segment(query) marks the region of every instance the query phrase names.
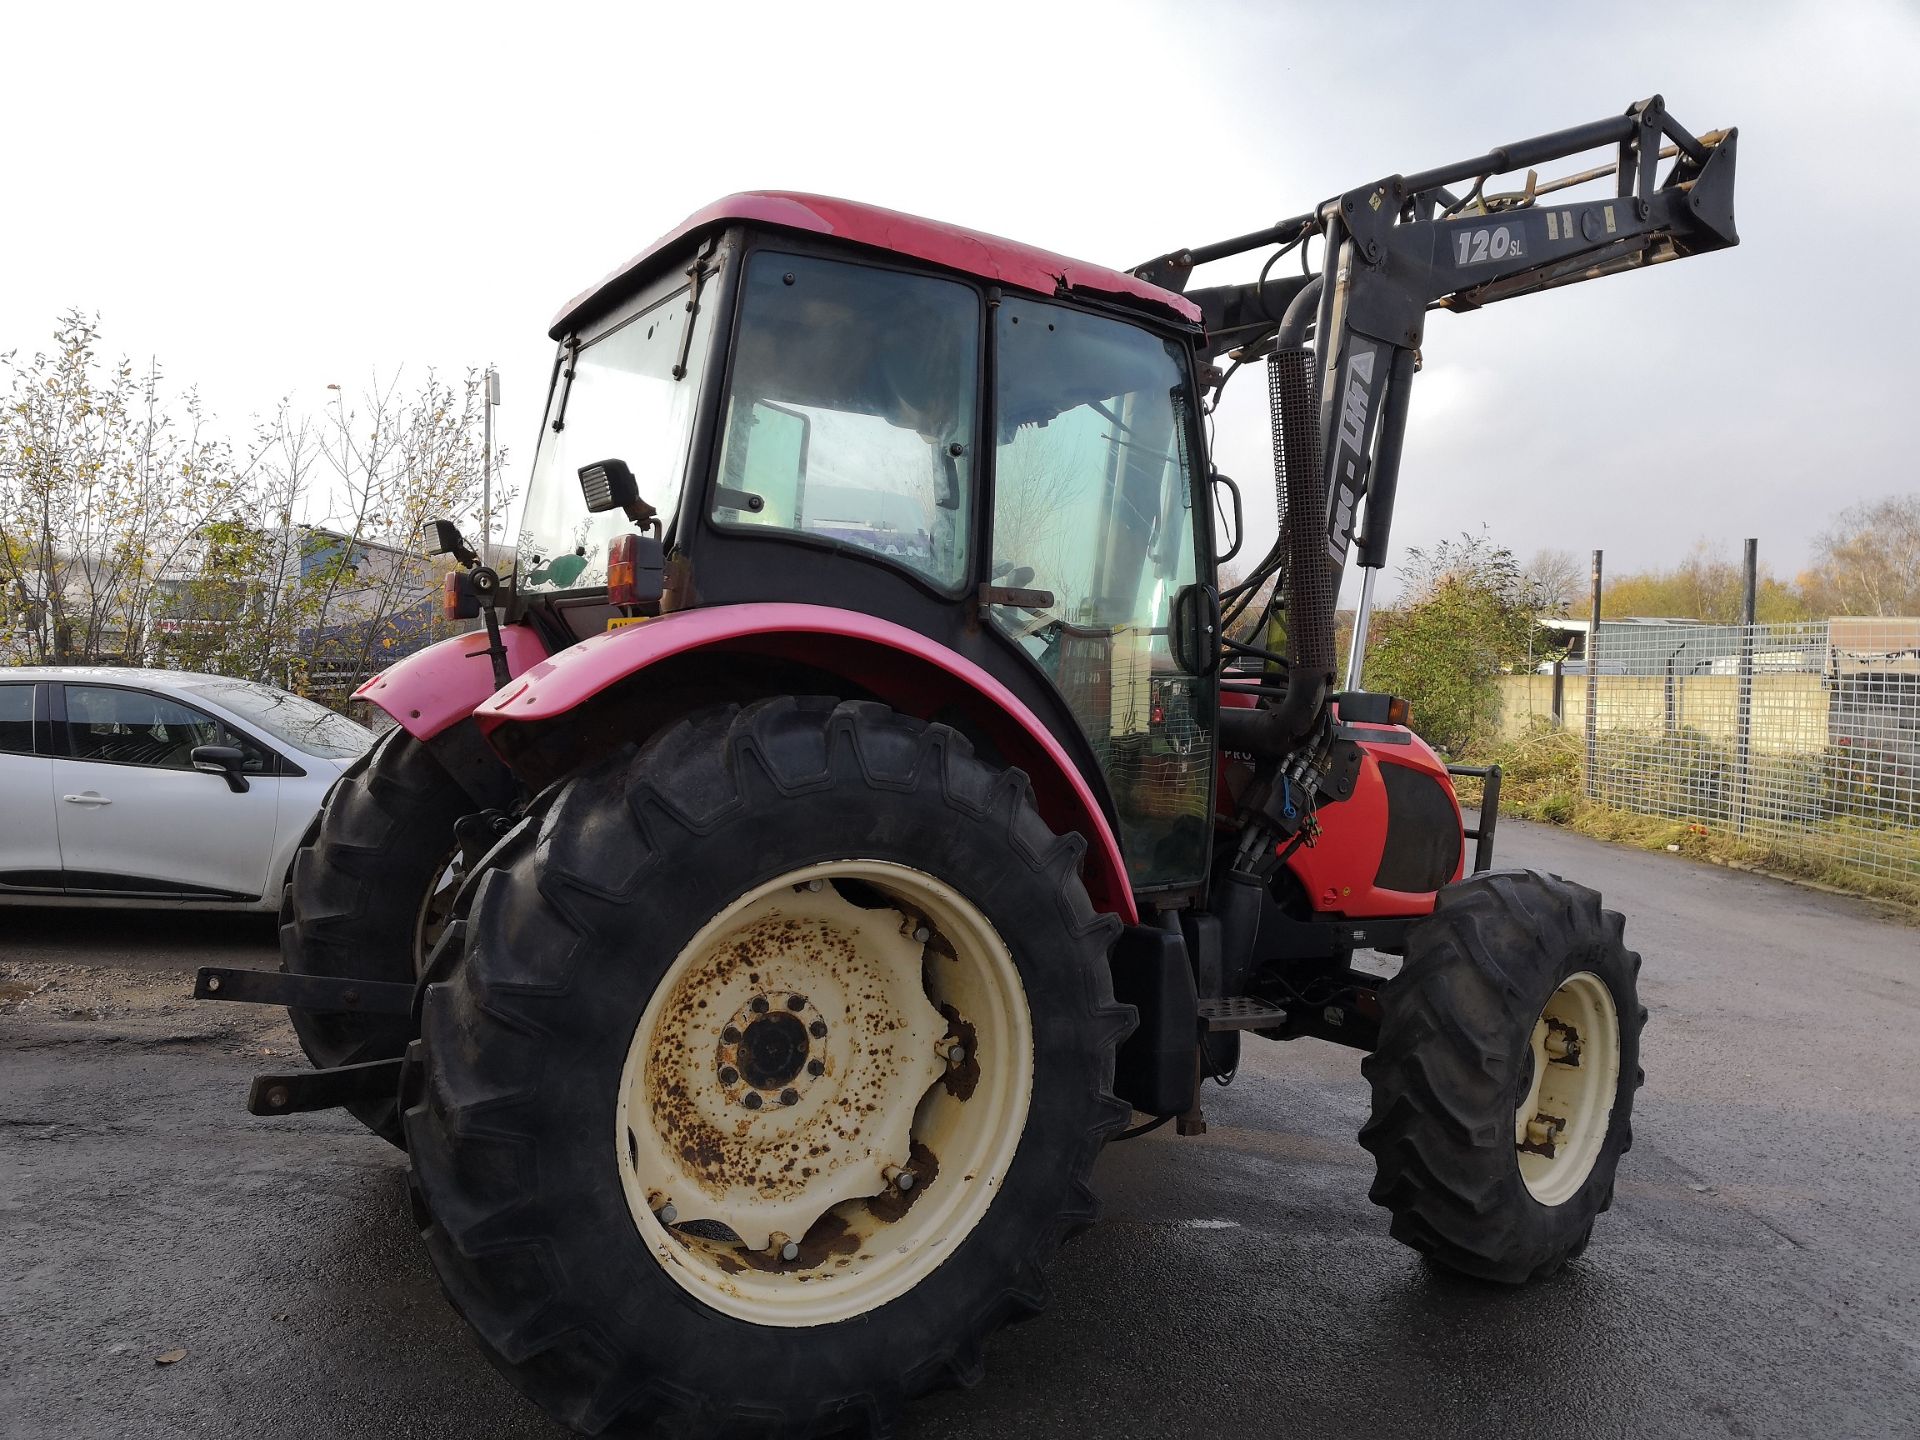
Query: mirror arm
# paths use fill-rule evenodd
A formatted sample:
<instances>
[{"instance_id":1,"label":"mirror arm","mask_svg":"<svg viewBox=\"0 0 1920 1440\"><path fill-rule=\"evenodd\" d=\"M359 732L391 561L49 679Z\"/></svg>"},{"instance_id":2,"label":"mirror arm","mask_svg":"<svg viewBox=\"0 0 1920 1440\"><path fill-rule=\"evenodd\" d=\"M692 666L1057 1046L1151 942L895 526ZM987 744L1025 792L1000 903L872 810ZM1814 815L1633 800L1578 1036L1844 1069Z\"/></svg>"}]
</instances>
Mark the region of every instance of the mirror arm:
<instances>
[{"instance_id":1,"label":"mirror arm","mask_svg":"<svg viewBox=\"0 0 1920 1440\"><path fill-rule=\"evenodd\" d=\"M1215 493L1215 503L1217 508L1219 487L1224 485L1233 502L1232 546L1223 553L1216 556L1216 564L1227 564L1239 554L1244 542L1244 511L1242 498L1238 485L1226 475L1214 470L1210 476L1210 487Z\"/></svg>"}]
</instances>

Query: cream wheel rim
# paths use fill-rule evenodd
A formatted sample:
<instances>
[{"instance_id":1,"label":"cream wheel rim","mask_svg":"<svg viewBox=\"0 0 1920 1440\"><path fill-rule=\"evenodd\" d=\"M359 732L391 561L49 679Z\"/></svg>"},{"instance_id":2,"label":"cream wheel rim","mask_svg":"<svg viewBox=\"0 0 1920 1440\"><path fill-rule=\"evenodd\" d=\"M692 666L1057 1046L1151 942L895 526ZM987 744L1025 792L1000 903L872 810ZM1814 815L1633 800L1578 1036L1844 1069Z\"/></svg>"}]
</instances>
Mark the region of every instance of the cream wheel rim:
<instances>
[{"instance_id":1,"label":"cream wheel rim","mask_svg":"<svg viewBox=\"0 0 1920 1440\"><path fill-rule=\"evenodd\" d=\"M416 978L424 976L427 962L451 921L456 899L465 877L465 863L463 850L457 845L438 868L416 912L413 940L413 955Z\"/></svg>"},{"instance_id":2,"label":"cream wheel rim","mask_svg":"<svg viewBox=\"0 0 1920 1440\"><path fill-rule=\"evenodd\" d=\"M1531 1075L1527 1093L1516 1109L1515 1144L1520 1173L1534 1199L1546 1207L1563 1204L1578 1192L1592 1172L1607 1137L1620 1074L1620 1034L1616 1006L1605 984L1593 972L1583 971L1570 976L1555 990L1535 1022L1530 1039Z\"/></svg>"},{"instance_id":3,"label":"cream wheel rim","mask_svg":"<svg viewBox=\"0 0 1920 1440\"><path fill-rule=\"evenodd\" d=\"M747 892L701 928L668 968L635 1029L620 1084L614 1149L629 1209L644 1242L673 1279L707 1305L755 1324L823 1325L866 1313L911 1290L957 1249L986 1212L1011 1166L1028 1115L1033 1069L1032 1019L1012 956L986 917L952 887L920 871L890 862L844 859L799 869Z\"/></svg>"}]
</instances>

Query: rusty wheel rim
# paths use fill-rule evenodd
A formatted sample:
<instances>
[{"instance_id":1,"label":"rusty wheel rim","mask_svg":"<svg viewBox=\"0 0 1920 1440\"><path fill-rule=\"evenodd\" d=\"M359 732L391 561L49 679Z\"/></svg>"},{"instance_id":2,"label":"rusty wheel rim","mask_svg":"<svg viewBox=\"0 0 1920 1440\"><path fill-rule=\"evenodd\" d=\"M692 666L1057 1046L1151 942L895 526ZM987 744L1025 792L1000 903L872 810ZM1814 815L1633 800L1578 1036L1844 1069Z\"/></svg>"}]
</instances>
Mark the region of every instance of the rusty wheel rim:
<instances>
[{"instance_id":1,"label":"rusty wheel rim","mask_svg":"<svg viewBox=\"0 0 1920 1440\"><path fill-rule=\"evenodd\" d=\"M1034 1043L1025 993L1008 949L977 907L932 875L886 861L847 860L805 867L744 894L701 929L670 966L636 1028L621 1082L616 1135L617 1162L632 1218L654 1257L681 1286L715 1309L758 1324L822 1325L865 1313L910 1290L955 1250L986 1213L1019 1146L1031 1094Z\"/></svg>"},{"instance_id":2,"label":"rusty wheel rim","mask_svg":"<svg viewBox=\"0 0 1920 1440\"><path fill-rule=\"evenodd\" d=\"M1530 1035L1530 1085L1516 1110L1515 1145L1520 1173L1535 1201L1555 1207L1572 1198L1591 1175L1608 1133L1620 1071L1620 1037L1616 1006L1604 983L1593 972L1581 971L1565 979L1548 1000Z\"/></svg>"}]
</instances>

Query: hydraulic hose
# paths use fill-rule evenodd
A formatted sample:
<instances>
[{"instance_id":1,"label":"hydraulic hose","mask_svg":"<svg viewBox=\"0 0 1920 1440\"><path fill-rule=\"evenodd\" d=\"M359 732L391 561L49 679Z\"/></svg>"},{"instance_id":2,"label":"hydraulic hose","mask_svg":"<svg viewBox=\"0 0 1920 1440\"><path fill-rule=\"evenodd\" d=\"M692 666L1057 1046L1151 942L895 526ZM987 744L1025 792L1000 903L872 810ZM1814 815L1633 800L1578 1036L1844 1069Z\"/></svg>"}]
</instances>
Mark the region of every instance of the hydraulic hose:
<instances>
[{"instance_id":1,"label":"hydraulic hose","mask_svg":"<svg viewBox=\"0 0 1920 1440\"><path fill-rule=\"evenodd\" d=\"M1322 536L1326 497L1313 352L1300 343L1324 284L1318 277L1292 300L1276 333L1276 347L1269 361L1270 398L1277 479L1283 502L1282 527L1287 550L1289 680L1286 692L1271 709L1223 709L1220 719L1222 745L1266 756L1281 755L1311 730L1324 702L1334 661L1333 628L1334 601Z\"/></svg>"}]
</instances>

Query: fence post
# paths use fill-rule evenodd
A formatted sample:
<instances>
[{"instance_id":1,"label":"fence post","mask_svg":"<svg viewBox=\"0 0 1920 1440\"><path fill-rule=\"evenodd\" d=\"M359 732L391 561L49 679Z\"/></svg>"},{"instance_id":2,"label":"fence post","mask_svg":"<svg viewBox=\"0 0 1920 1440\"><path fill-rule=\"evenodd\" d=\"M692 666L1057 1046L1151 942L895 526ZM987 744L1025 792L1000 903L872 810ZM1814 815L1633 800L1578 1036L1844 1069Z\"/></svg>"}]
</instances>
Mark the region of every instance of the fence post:
<instances>
[{"instance_id":1,"label":"fence post","mask_svg":"<svg viewBox=\"0 0 1920 1440\"><path fill-rule=\"evenodd\" d=\"M1750 807L1752 706L1757 590L1757 538L1747 538L1744 545L1742 617L1739 653L1735 729L1735 769L1732 823L1736 834L1744 834L1748 828Z\"/></svg>"},{"instance_id":2,"label":"fence post","mask_svg":"<svg viewBox=\"0 0 1920 1440\"><path fill-rule=\"evenodd\" d=\"M1552 663L1551 698L1550 707L1552 728L1557 731L1564 729L1564 658L1556 658Z\"/></svg>"},{"instance_id":3,"label":"fence post","mask_svg":"<svg viewBox=\"0 0 1920 1440\"><path fill-rule=\"evenodd\" d=\"M1597 754L1598 645L1602 595L1603 551L1596 548L1592 553L1590 623L1585 649L1586 670L1585 745L1585 795L1590 800L1598 799Z\"/></svg>"}]
</instances>

